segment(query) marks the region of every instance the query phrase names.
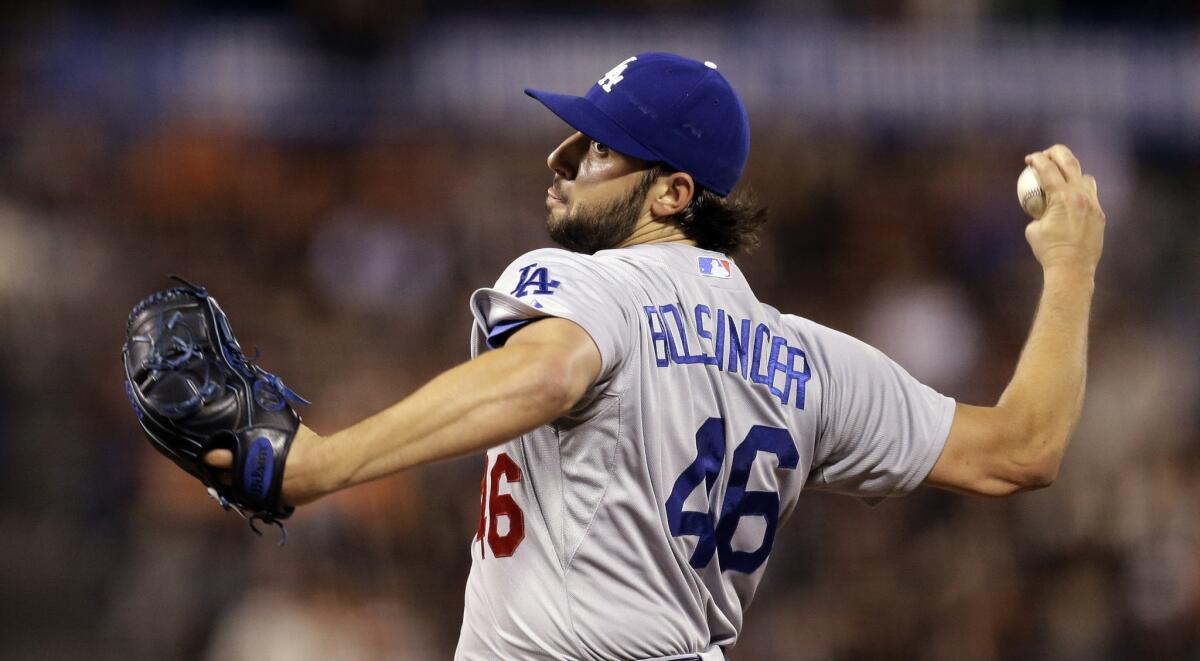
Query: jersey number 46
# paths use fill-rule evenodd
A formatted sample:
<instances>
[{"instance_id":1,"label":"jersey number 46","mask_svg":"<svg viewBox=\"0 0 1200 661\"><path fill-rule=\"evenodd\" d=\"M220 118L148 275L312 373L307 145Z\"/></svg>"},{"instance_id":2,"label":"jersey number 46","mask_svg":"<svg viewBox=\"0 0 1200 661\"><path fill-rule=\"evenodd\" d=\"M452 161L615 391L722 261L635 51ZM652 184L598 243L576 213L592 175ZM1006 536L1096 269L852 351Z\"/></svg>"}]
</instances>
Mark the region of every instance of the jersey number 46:
<instances>
[{"instance_id":1,"label":"jersey number 46","mask_svg":"<svg viewBox=\"0 0 1200 661\"><path fill-rule=\"evenodd\" d=\"M780 469L795 470L799 461L799 455L793 439L785 429L754 425L734 451L725 493L719 517L708 511L688 511L683 509L685 500L703 482L706 494L710 493L723 467L726 451L726 436L724 419L710 417L696 432L697 457L676 480L666 504L666 511L671 536L696 536L699 540L688 562L697 569L707 566L716 553L722 571L729 570L752 574L764 563L771 552L778 522L780 500L777 493L768 491L746 491L752 467L759 452L775 454ZM733 550L732 541L739 522L745 516L761 516L767 525L760 546L753 551Z\"/></svg>"},{"instance_id":2,"label":"jersey number 46","mask_svg":"<svg viewBox=\"0 0 1200 661\"><path fill-rule=\"evenodd\" d=\"M500 452L490 470L486 471L480 485L480 513L475 539L480 540L480 555L484 557L484 542L491 549L495 558L511 557L525 537L523 512L511 495L500 492L501 478L510 486L521 481L521 470L515 461L505 452ZM507 519L507 531L501 535L498 524L501 516Z\"/></svg>"}]
</instances>

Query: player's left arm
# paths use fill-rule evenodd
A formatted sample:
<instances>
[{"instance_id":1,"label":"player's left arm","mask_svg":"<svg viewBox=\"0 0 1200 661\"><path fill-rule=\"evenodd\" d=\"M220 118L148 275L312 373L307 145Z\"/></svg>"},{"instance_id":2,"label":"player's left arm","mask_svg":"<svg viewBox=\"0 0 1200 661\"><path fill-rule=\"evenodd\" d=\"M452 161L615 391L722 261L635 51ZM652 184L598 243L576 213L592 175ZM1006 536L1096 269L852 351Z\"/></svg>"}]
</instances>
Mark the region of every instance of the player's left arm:
<instances>
[{"instance_id":1,"label":"player's left arm","mask_svg":"<svg viewBox=\"0 0 1200 661\"><path fill-rule=\"evenodd\" d=\"M307 503L338 490L435 461L478 452L521 435L569 412L601 373L601 353L584 328L563 318L546 318L531 323L512 334L503 346L444 372L400 402L352 426L323 438L303 426L294 442L286 463L283 486L283 500L292 505ZM209 463L227 468L228 456L215 452Z\"/></svg>"},{"instance_id":2,"label":"player's left arm","mask_svg":"<svg viewBox=\"0 0 1200 661\"><path fill-rule=\"evenodd\" d=\"M971 493L998 496L1049 485L1058 474L1065 450L1081 414L1086 382L1089 316L1094 290L1094 275L1102 251L1105 217L1098 200L1095 179L1083 173L1074 155L1063 144L1028 156L1026 162L1036 170L1049 198L1044 216L1028 224L1025 235L1043 268L1044 286L1034 322L1012 378L995 407L958 405L944 450L924 482L929 485Z\"/></svg>"}]
</instances>

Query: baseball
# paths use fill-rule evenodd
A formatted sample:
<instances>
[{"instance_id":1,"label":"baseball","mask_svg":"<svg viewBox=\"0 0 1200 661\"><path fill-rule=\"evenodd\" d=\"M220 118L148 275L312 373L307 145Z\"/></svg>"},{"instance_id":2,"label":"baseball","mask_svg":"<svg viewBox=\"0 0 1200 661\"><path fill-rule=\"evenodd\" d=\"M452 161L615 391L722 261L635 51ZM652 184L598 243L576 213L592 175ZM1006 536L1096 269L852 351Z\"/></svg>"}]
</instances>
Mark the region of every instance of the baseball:
<instances>
[{"instance_id":1,"label":"baseball","mask_svg":"<svg viewBox=\"0 0 1200 661\"><path fill-rule=\"evenodd\" d=\"M1032 167L1027 166L1020 175L1017 182L1017 192L1019 201L1023 209L1033 218L1039 218L1045 210L1046 196L1036 172Z\"/></svg>"}]
</instances>

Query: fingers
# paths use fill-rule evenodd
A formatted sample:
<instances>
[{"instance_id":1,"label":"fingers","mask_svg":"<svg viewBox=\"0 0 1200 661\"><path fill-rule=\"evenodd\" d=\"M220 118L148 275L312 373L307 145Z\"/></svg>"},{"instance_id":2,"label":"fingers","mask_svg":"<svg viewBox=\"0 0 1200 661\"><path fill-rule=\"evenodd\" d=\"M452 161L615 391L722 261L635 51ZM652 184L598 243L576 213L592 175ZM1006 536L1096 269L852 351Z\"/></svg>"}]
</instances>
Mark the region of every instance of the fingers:
<instances>
[{"instance_id":1,"label":"fingers","mask_svg":"<svg viewBox=\"0 0 1200 661\"><path fill-rule=\"evenodd\" d=\"M1060 144L1056 144L1043 152L1059 167L1065 180L1071 182L1082 176L1081 166L1078 160L1070 149L1064 145Z\"/></svg>"},{"instance_id":2,"label":"fingers","mask_svg":"<svg viewBox=\"0 0 1200 661\"><path fill-rule=\"evenodd\" d=\"M211 451L205 455L205 463L211 467L218 469L216 476L219 481L227 486L232 484L232 476L230 472L233 466L233 453L229 450L220 449Z\"/></svg>"},{"instance_id":3,"label":"fingers","mask_svg":"<svg viewBox=\"0 0 1200 661\"><path fill-rule=\"evenodd\" d=\"M231 451L222 449L212 451L205 455L205 463L214 468L223 469L232 469L233 465L233 455Z\"/></svg>"},{"instance_id":4,"label":"fingers","mask_svg":"<svg viewBox=\"0 0 1200 661\"><path fill-rule=\"evenodd\" d=\"M1027 155L1025 159L1026 164L1032 166L1037 172L1039 179L1047 193L1060 189L1060 184L1068 184L1073 183L1083 177L1081 166L1078 160L1069 148L1061 144L1057 144L1045 150Z\"/></svg>"},{"instance_id":5,"label":"fingers","mask_svg":"<svg viewBox=\"0 0 1200 661\"><path fill-rule=\"evenodd\" d=\"M1061 189L1067 184L1058 165L1050 160L1046 152L1036 152L1025 157L1026 164L1033 167L1043 188L1048 195Z\"/></svg>"}]
</instances>

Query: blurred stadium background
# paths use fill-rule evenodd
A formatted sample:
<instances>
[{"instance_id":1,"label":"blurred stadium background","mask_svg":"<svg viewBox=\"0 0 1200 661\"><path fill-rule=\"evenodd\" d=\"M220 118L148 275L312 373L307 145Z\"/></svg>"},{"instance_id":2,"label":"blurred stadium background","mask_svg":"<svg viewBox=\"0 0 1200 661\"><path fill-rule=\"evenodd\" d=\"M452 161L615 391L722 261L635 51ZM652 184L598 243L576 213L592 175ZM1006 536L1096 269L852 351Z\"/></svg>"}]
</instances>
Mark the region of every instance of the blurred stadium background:
<instances>
[{"instance_id":1,"label":"blurred stadium background","mask_svg":"<svg viewBox=\"0 0 1200 661\"><path fill-rule=\"evenodd\" d=\"M1059 481L1047 490L1002 501L923 491L872 510L844 498L807 494L780 538L734 660L971 659L1200 659L1200 351L1200 6L1193 2L1048 0L682 1L600 3L340 0L103 3L51 1L0 7L0 657L8 659L445 659L454 647L478 503L479 458L441 464L333 497L296 515L287 548L254 537L145 443L121 392L118 354L127 309L176 271L211 287L230 314L244 343L263 347L265 365L314 402L305 419L318 431L330 432L384 407L467 354L467 296L523 251L544 245L545 156L566 128L520 90L527 85L577 92L633 52L662 49L716 62L749 104L755 138L745 182L773 211L761 250L739 260L763 300L876 343L925 381L966 402L992 403L1007 380L1031 319L1041 275L1025 243L1014 188L1023 153L1060 141L1070 144L1097 178L1110 223L1097 289L1088 405Z\"/></svg>"}]
</instances>

